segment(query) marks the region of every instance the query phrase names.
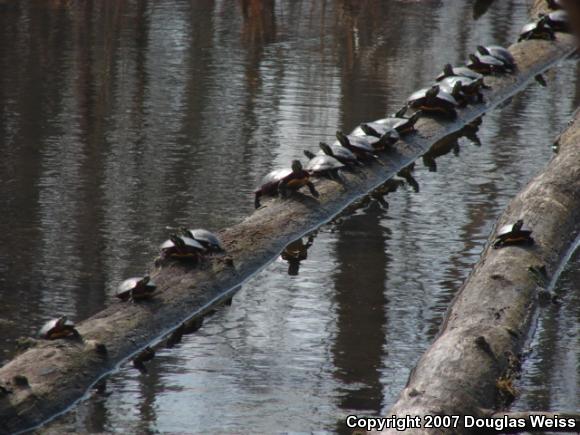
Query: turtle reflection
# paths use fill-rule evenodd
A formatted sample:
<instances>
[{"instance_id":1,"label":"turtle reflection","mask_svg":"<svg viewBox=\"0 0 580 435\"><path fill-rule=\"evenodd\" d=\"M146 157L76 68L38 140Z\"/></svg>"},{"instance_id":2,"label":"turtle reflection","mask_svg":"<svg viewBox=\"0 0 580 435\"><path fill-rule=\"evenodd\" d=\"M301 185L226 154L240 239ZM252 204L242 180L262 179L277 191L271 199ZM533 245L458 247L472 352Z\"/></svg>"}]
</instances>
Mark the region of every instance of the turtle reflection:
<instances>
[{"instance_id":1,"label":"turtle reflection","mask_svg":"<svg viewBox=\"0 0 580 435\"><path fill-rule=\"evenodd\" d=\"M298 239L288 244L281 254L281 259L282 259L288 262L288 275L295 276L299 274L300 263L304 260L306 260L308 255L307 252L314 242L315 234L312 234L307 237L306 244L302 238Z\"/></svg>"}]
</instances>

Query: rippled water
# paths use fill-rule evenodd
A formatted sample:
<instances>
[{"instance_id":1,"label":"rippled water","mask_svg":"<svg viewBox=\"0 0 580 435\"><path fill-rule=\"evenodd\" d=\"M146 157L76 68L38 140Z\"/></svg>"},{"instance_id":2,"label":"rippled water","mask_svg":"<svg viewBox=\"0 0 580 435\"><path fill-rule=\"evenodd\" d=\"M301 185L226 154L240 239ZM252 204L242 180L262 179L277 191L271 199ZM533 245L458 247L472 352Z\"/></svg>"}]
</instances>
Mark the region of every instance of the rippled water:
<instances>
[{"instance_id":1,"label":"rippled water","mask_svg":"<svg viewBox=\"0 0 580 435\"><path fill-rule=\"evenodd\" d=\"M435 1L294 1L90 2L0 2L0 203L2 207L0 255L0 361L11 357L18 336L34 334L41 322L61 312L79 321L113 302L112 293L121 278L144 272L170 225L184 224L215 229L235 223L252 210L251 190L264 173L331 138L338 127L346 130L397 109L413 90L428 83L446 62L460 62L480 42L504 44L514 40L526 17L527 1L497 2L475 23L470 1L460 5ZM419 194L404 188L388 197L388 211L373 204L320 229L297 275L288 275L289 263L279 258L244 287L229 308L218 311L200 330L173 349L160 349L146 376L127 366L108 380L105 392L95 394L48 427L54 432L202 432L243 433L343 431L343 417L352 413L379 415L391 406L418 357L433 339L446 307L480 253L492 225L507 202L551 157L550 145L580 101L577 60L569 60L548 75L548 89L533 84L504 109L487 115L480 131L481 147L462 138L459 154L440 157L436 174L418 165ZM537 349L532 353L521 382L523 409L539 404L550 409L578 407L578 363L578 336L576 332L579 302L573 295L578 261L574 261L560 283L564 304L543 310L536 337Z\"/></svg>"}]
</instances>

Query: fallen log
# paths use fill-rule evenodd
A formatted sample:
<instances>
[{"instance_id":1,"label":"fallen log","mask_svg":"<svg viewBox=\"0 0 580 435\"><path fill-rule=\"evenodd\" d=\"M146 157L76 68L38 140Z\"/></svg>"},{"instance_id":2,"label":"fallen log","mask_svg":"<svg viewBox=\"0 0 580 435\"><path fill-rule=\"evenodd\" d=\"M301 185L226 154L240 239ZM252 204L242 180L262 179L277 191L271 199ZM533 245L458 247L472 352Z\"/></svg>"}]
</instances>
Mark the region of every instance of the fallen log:
<instances>
[{"instance_id":1,"label":"fallen log","mask_svg":"<svg viewBox=\"0 0 580 435\"><path fill-rule=\"evenodd\" d=\"M486 103L460 109L458 118L451 123L422 117L416 125L418 132L397 143L394 150L381 156L382 165L372 164L352 173L345 174L345 186L326 180L317 180L316 185L321 197L317 200L305 195L297 195L291 200L272 200L238 225L220 231L220 236L228 253L227 257L211 258L195 269L175 262L156 262L150 272L158 287L155 297L150 301L114 304L80 323L77 328L84 340L38 341L0 369L0 433L12 432L33 427L66 410L102 377L117 368L119 364L140 352L148 345L157 343L188 319L194 322L218 305L228 301L242 284L281 252L285 245L333 218L352 202L377 187L426 152L435 143L455 132L520 91L528 81L574 51L573 39L567 35L560 35L556 41L528 41L511 46L511 50L520 68L515 74L491 77L485 81L492 89L484 91Z\"/></svg>"},{"instance_id":2,"label":"fallen log","mask_svg":"<svg viewBox=\"0 0 580 435\"><path fill-rule=\"evenodd\" d=\"M426 415L486 417L503 418L504 412L488 411L505 408L516 395L512 383L519 370L519 357L527 341L537 315L539 301L554 284L563 266L580 243L580 109L570 126L558 139L559 152L543 172L535 178L514 198L500 218L479 261L451 304L436 340L420 359L410 375L408 382L388 414L420 416L424 424ZM521 219L532 228L535 244L529 247L517 246L496 249L492 246L497 228ZM443 433L480 433L482 429L463 427L464 419L458 419L459 426L435 429L423 427L407 430L412 434ZM578 432L580 428L578 414L560 414L577 422L574 426L560 427L554 431ZM529 268L537 270L545 266L547 274L546 286ZM560 415L541 411L511 415L528 420L531 415ZM494 432L509 433L521 432L525 430L513 428ZM398 433L393 428L386 433ZM528 423L526 431L533 430Z\"/></svg>"}]
</instances>

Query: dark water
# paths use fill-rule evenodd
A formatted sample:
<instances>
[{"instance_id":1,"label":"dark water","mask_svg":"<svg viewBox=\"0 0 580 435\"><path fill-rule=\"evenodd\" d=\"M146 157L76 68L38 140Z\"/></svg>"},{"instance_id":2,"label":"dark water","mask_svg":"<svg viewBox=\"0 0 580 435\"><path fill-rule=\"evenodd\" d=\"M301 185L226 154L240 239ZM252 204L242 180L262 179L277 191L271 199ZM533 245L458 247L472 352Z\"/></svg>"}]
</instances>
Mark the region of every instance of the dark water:
<instances>
[{"instance_id":1,"label":"dark water","mask_svg":"<svg viewBox=\"0 0 580 435\"><path fill-rule=\"evenodd\" d=\"M166 234L165 226L181 224L217 229L237 222L252 210L251 190L264 173L331 138L337 128L349 129L399 108L407 94L429 82L445 62L459 62L480 42L504 44L513 41L526 18L527 1L497 2L475 23L471 2L407 1L244 1L85 2L53 1L0 2L0 305L1 361L11 357L18 336L34 334L41 322L61 312L79 321L113 302L112 294L119 280L144 271ZM218 311L197 334L188 337L176 348L159 350L146 376L127 366L108 380L105 393L95 394L48 427L54 432L197 433L342 432L342 418L351 413L377 415L390 407L413 365L433 338L449 301L477 260L492 225L507 202L551 157L550 145L580 101L579 67L574 59L548 74L548 89L533 84L508 107L487 116L480 132L482 147L461 139L459 155L439 157L437 174L418 167L420 194L405 188L390 196L388 212L372 205L321 229L296 277L288 275L288 263L276 261L244 287L229 308ZM568 409L579 408L578 281L578 259L573 261L559 284L564 304L544 309L521 386L522 396L517 408Z\"/></svg>"}]
</instances>

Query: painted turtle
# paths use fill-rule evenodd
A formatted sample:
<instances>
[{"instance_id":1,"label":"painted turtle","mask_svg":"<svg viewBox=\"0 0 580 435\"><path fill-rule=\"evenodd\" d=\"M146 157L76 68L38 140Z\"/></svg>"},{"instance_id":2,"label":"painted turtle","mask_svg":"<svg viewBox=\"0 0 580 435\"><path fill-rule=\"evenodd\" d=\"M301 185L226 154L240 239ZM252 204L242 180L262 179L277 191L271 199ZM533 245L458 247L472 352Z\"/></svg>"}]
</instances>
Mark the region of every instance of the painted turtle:
<instances>
[{"instance_id":1,"label":"painted turtle","mask_svg":"<svg viewBox=\"0 0 580 435\"><path fill-rule=\"evenodd\" d=\"M348 136L340 131L336 131L336 136L339 144L356 155L357 159L362 161L375 160L379 163L378 157L373 153L376 151L369 139L368 141L369 136ZM374 141L377 139L373 137L369 137Z\"/></svg>"},{"instance_id":2,"label":"painted turtle","mask_svg":"<svg viewBox=\"0 0 580 435\"><path fill-rule=\"evenodd\" d=\"M215 234L209 231L204 229L199 228L197 229L190 229L186 230L186 235L191 238L195 240L201 244L210 252L214 252L221 253L226 252L220 240Z\"/></svg>"},{"instance_id":3,"label":"painted turtle","mask_svg":"<svg viewBox=\"0 0 580 435\"><path fill-rule=\"evenodd\" d=\"M477 50L480 55L491 56L496 58L503 62L505 66L508 70L512 71L516 69L516 64L515 59L509 50L503 47L495 45L487 46L478 45Z\"/></svg>"},{"instance_id":4,"label":"painted turtle","mask_svg":"<svg viewBox=\"0 0 580 435\"><path fill-rule=\"evenodd\" d=\"M424 88L413 93L408 99L407 103L409 107L429 113L437 114L452 118L456 117L456 108L458 104L457 100L449 93L443 90L437 85L430 88Z\"/></svg>"},{"instance_id":5,"label":"painted turtle","mask_svg":"<svg viewBox=\"0 0 580 435\"><path fill-rule=\"evenodd\" d=\"M534 239L531 237L532 231L524 225L523 220L519 219L515 223L502 226L497 233L496 238L493 243L493 247L497 249L498 248L506 246L519 245L530 245L534 244Z\"/></svg>"},{"instance_id":6,"label":"painted turtle","mask_svg":"<svg viewBox=\"0 0 580 435\"><path fill-rule=\"evenodd\" d=\"M323 176L332 179L341 180L338 170L345 167L345 165L335 158L325 154L321 155L317 155L305 149L304 154L309 160L304 169L312 175Z\"/></svg>"},{"instance_id":7,"label":"painted turtle","mask_svg":"<svg viewBox=\"0 0 580 435\"><path fill-rule=\"evenodd\" d=\"M128 299L137 300L147 299L151 297L156 288L155 284L148 275L144 277L135 277L124 280L118 287L115 296L123 301L130 300Z\"/></svg>"},{"instance_id":8,"label":"painted turtle","mask_svg":"<svg viewBox=\"0 0 580 435\"><path fill-rule=\"evenodd\" d=\"M48 340L52 340L62 338L74 337L77 338L81 336L75 328L75 324L65 316L57 317L46 322L40 330L38 334L40 338Z\"/></svg>"},{"instance_id":9,"label":"painted turtle","mask_svg":"<svg viewBox=\"0 0 580 435\"><path fill-rule=\"evenodd\" d=\"M359 126L351 133L347 136L351 142L358 142L363 141L371 145L374 151L380 151L384 150L396 142L399 138L398 133L389 129L385 129L385 133L375 132L371 135L365 132L363 128Z\"/></svg>"},{"instance_id":10,"label":"painted turtle","mask_svg":"<svg viewBox=\"0 0 580 435\"><path fill-rule=\"evenodd\" d=\"M185 259L195 260L199 259L202 254L206 252L205 247L199 242L191 238L174 234L160 246L160 248L162 257L166 258Z\"/></svg>"},{"instance_id":11,"label":"painted turtle","mask_svg":"<svg viewBox=\"0 0 580 435\"><path fill-rule=\"evenodd\" d=\"M475 101L480 103L484 101L481 89L486 88L483 81L483 78L477 79L473 79L466 77L456 76L452 76L446 78L439 82L439 85L442 90L452 95L457 100L465 104Z\"/></svg>"},{"instance_id":12,"label":"painted turtle","mask_svg":"<svg viewBox=\"0 0 580 435\"><path fill-rule=\"evenodd\" d=\"M311 181L309 180L310 175L307 171L303 169L301 162L298 160L293 160L291 169L280 169L274 170L267 174L262 180L261 186L255 190L255 200L254 204L257 209L260 205L260 197L263 195L275 195L279 194L283 197L287 197L288 191L296 191L302 187L307 186L314 197L318 197L319 195Z\"/></svg>"},{"instance_id":13,"label":"painted turtle","mask_svg":"<svg viewBox=\"0 0 580 435\"><path fill-rule=\"evenodd\" d=\"M495 73L502 73L508 71L504 62L494 56L478 54L469 54L469 61L467 67L477 72L485 75Z\"/></svg>"},{"instance_id":14,"label":"painted turtle","mask_svg":"<svg viewBox=\"0 0 580 435\"><path fill-rule=\"evenodd\" d=\"M456 76L465 77L476 80L484 77L483 75L473 70L466 67L454 67L450 64L445 64L443 71L435 80L439 82L448 77Z\"/></svg>"},{"instance_id":15,"label":"painted turtle","mask_svg":"<svg viewBox=\"0 0 580 435\"><path fill-rule=\"evenodd\" d=\"M518 41L519 42L527 40L532 40L536 39L543 40L548 40L550 41L555 40L555 33L553 28L548 24L544 18L543 18L535 22L529 23L522 27Z\"/></svg>"},{"instance_id":16,"label":"painted turtle","mask_svg":"<svg viewBox=\"0 0 580 435\"><path fill-rule=\"evenodd\" d=\"M564 10L558 10L544 15L540 15L540 19L543 19L547 25L549 25L554 31L570 33L571 29L568 12Z\"/></svg>"},{"instance_id":17,"label":"painted turtle","mask_svg":"<svg viewBox=\"0 0 580 435\"><path fill-rule=\"evenodd\" d=\"M562 0L546 0L546 2L549 8L553 10L559 10L564 8L564 5Z\"/></svg>"},{"instance_id":18,"label":"painted turtle","mask_svg":"<svg viewBox=\"0 0 580 435\"><path fill-rule=\"evenodd\" d=\"M319 145L321 149L318 155L327 155L333 157L346 166L350 166L360 164L356 156L353 152L346 148L338 144L331 146L324 142L320 142Z\"/></svg>"}]
</instances>

